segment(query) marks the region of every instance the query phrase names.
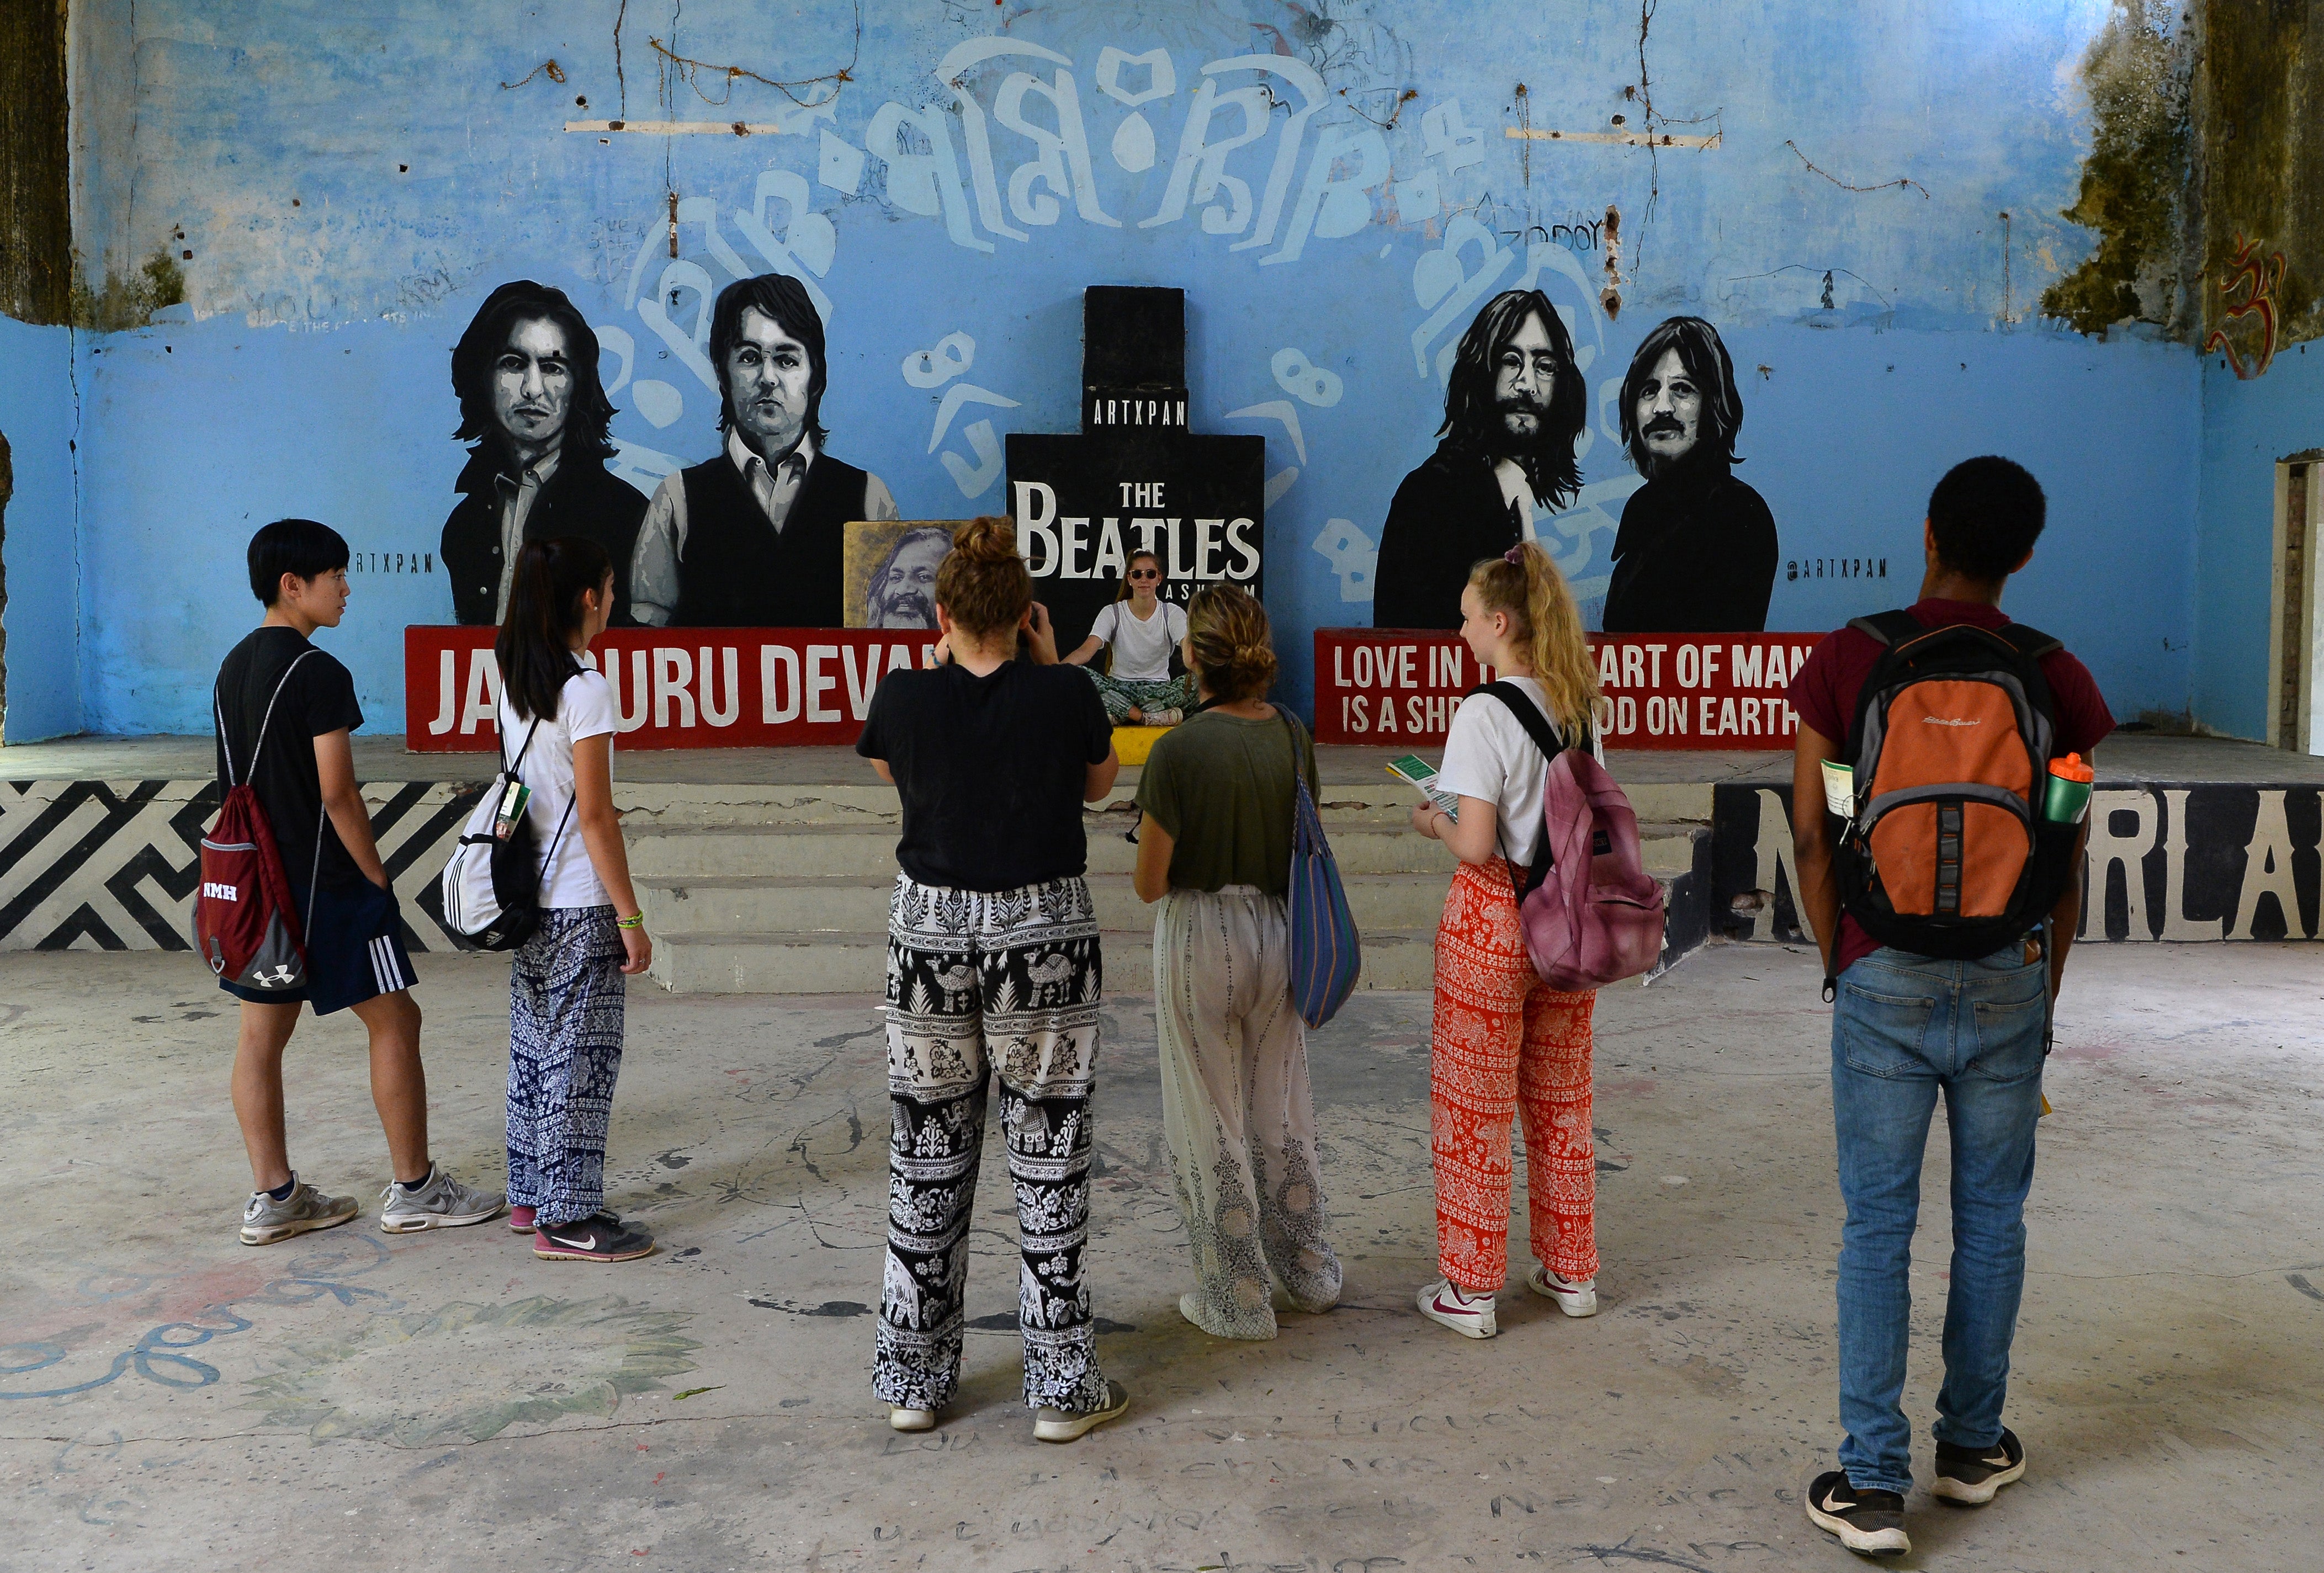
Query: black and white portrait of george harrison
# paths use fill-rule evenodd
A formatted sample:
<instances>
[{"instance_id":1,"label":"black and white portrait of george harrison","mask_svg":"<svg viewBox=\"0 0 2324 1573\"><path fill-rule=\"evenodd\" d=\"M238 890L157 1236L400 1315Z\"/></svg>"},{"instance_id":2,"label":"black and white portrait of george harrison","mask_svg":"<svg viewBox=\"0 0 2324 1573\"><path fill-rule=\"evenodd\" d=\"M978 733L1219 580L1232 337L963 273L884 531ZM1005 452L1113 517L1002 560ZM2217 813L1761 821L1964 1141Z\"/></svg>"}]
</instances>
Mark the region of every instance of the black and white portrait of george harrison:
<instances>
[{"instance_id":1,"label":"black and white portrait of george harrison","mask_svg":"<svg viewBox=\"0 0 2324 1573\"><path fill-rule=\"evenodd\" d=\"M828 454L819 416L827 368L824 324L801 284L784 274L765 274L730 284L715 299L707 347L722 391L723 453L663 480L646 513L631 568L632 605L638 621L652 626L832 627L843 625L844 522L897 519L893 496L881 480Z\"/></svg>"},{"instance_id":2,"label":"black and white portrait of george harrison","mask_svg":"<svg viewBox=\"0 0 2324 1573\"><path fill-rule=\"evenodd\" d=\"M1625 504L1613 552L1613 571L1602 613L1602 629L1609 633L1702 633L1764 631L1777 566L1778 538L1771 511L1756 490L1734 477L1735 445L1743 413L1730 358L1714 326L1699 317L1675 317L1661 323L1647 335L1632 361L1620 394L1620 432L1645 484Z\"/></svg>"},{"instance_id":3,"label":"black and white portrait of george harrison","mask_svg":"<svg viewBox=\"0 0 2324 1573\"><path fill-rule=\"evenodd\" d=\"M1461 624L1460 596L1472 565L1533 537L1535 517L1570 505L1582 484L1574 448L1586 419L1586 393L1567 327L1543 291L1507 290L1484 305L1459 343L1449 377L1443 419L1435 452L1400 483L1383 525L1375 575L1374 627L1450 630Z\"/></svg>"},{"instance_id":4,"label":"black and white portrait of george harrison","mask_svg":"<svg viewBox=\"0 0 2324 1573\"><path fill-rule=\"evenodd\" d=\"M605 461L614 451L606 431L614 411L602 387L597 338L563 291L528 280L503 284L488 297L452 352L451 378L462 417L455 439L475 444L456 485L462 497L444 524L439 550L452 587L455 620L461 624L498 624L506 610L518 550L527 539L585 537L604 547L615 566L614 623L628 625L628 569L647 501L636 489L606 472Z\"/></svg>"}]
</instances>

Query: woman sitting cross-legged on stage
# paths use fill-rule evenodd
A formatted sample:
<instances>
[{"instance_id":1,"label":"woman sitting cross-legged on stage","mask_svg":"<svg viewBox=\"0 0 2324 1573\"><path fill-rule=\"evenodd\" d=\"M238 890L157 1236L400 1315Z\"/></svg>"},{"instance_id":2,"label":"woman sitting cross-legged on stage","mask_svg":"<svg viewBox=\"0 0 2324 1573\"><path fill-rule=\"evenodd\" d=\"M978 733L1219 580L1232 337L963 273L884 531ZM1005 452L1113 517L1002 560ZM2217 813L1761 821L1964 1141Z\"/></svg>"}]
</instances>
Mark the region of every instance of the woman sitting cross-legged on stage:
<instances>
[{"instance_id":1,"label":"woman sitting cross-legged on stage","mask_svg":"<svg viewBox=\"0 0 2324 1573\"><path fill-rule=\"evenodd\" d=\"M1117 600L1102 609L1087 639L1064 660L1084 668L1097 685L1107 713L1113 724L1175 725L1196 702L1191 676L1170 677L1169 657L1185 637L1187 613L1175 604L1157 599L1163 570L1157 554L1142 550L1132 554ZM1110 643L1112 650L1110 672L1088 664Z\"/></svg>"},{"instance_id":2,"label":"woman sitting cross-legged on stage","mask_svg":"<svg viewBox=\"0 0 2324 1573\"><path fill-rule=\"evenodd\" d=\"M1193 717L1156 742L1142 774L1137 802L1143 812L1134 888L1144 901L1160 901L1153 947L1166 1132L1198 1287L1179 1301L1185 1318L1213 1336L1259 1339L1277 1335L1269 1269L1295 1310L1321 1314L1338 1302L1342 1267L1325 1237L1328 1218L1315 1163L1314 1114L1302 1021L1290 998L1287 891L1297 780L1317 791L1313 743L1296 718L1263 700L1277 672L1268 619L1259 602L1237 586L1204 589L1187 610L1186 661L1204 701Z\"/></svg>"},{"instance_id":3,"label":"woman sitting cross-legged on stage","mask_svg":"<svg viewBox=\"0 0 2324 1573\"><path fill-rule=\"evenodd\" d=\"M1024 1345L1023 1392L1041 1441L1070 1441L1127 1411L1128 1394L1100 1374L1084 1270L1093 1147L1090 1110L1102 985L1099 927L1087 885L1083 805L1105 797L1119 773L1109 723L1091 685L1056 663L1054 638L1005 518L972 520L939 568L933 594L949 663L928 671L895 670L880 683L856 748L901 795L902 823L890 923L886 1008L891 1118L889 1240L875 1351L874 1387L897 1430L927 1430L954 1394L960 1373L970 1230L990 1084L995 1073L1020 1231L1019 1323ZM1022 631L1032 659L1014 659Z\"/></svg>"},{"instance_id":4,"label":"woman sitting cross-legged on stage","mask_svg":"<svg viewBox=\"0 0 2324 1573\"><path fill-rule=\"evenodd\" d=\"M1521 1110L1527 1158L1531 1247L1540 1262L1526 1283L1573 1318L1595 1313L1594 1157L1591 1120L1593 993L1557 991L1539 978L1526 951L1511 875L1539 855L1547 759L1499 698L1478 695L1459 705L1447 739L1439 784L1458 797L1458 820L1426 804L1413 810L1414 829L1446 843L1461 859L1436 933L1431 1062L1432 1135L1441 1277L1418 1292L1421 1313L1472 1338L1497 1332L1496 1297L1507 1275L1512 1175L1511 1115ZM1570 746L1591 746L1598 683L1572 592L1545 550L1531 542L1474 566L1461 598L1462 639L1472 654L1525 693Z\"/></svg>"}]
</instances>

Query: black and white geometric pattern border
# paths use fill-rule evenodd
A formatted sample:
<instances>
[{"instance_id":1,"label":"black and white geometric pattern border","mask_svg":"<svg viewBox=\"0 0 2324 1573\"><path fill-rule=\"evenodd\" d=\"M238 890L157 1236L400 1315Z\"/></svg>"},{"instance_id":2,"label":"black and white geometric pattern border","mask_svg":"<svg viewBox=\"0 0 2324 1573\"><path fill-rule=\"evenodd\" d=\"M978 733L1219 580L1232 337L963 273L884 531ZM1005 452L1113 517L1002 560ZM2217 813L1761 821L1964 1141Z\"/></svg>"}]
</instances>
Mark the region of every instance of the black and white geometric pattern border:
<instances>
[{"instance_id":1,"label":"black and white geometric pattern border","mask_svg":"<svg viewBox=\"0 0 2324 1573\"><path fill-rule=\"evenodd\" d=\"M0 950L190 950L192 898L198 881L199 841L221 798L214 779L0 781ZM362 787L383 861L402 906L405 944L411 950L447 951L455 948L443 925L438 878L468 812L485 788L483 783L382 782Z\"/></svg>"}]
</instances>

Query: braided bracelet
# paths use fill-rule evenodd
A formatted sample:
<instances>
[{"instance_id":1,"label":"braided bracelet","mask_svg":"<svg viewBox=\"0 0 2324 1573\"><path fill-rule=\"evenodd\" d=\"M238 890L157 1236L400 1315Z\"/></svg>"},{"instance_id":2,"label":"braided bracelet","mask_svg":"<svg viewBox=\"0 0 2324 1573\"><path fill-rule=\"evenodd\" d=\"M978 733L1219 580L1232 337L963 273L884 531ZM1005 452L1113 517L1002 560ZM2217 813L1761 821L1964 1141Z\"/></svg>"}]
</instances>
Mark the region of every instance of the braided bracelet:
<instances>
[{"instance_id":1,"label":"braided bracelet","mask_svg":"<svg viewBox=\"0 0 2324 1573\"><path fill-rule=\"evenodd\" d=\"M644 921L644 914L641 911L627 918L616 918L616 928L623 930L634 930L641 928Z\"/></svg>"}]
</instances>

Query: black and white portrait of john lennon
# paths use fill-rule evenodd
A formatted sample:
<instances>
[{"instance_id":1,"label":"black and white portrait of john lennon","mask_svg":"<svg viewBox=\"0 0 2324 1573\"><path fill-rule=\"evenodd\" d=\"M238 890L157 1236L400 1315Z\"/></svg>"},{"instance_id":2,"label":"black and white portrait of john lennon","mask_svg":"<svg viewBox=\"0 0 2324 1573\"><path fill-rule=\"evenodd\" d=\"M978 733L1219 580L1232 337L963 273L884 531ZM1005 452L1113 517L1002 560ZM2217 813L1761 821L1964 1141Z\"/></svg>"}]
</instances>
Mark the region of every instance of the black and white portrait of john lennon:
<instances>
[{"instance_id":1,"label":"black and white portrait of john lennon","mask_svg":"<svg viewBox=\"0 0 2324 1573\"><path fill-rule=\"evenodd\" d=\"M1493 298L1478 314L1456 347L1436 451L1398 485L1382 528L1375 575L1374 627L1450 630L1461 624L1460 596L1472 565L1532 537L1535 517L1569 506L1581 491L1582 476L1574 448L1587 419L1587 397L1569 330L1545 294L1537 290L1510 290Z\"/></svg>"},{"instance_id":2,"label":"black and white portrait of john lennon","mask_svg":"<svg viewBox=\"0 0 2324 1573\"><path fill-rule=\"evenodd\" d=\"M602 389L597 337L562 290L530 281L503 283L487 298L451 353L451 380L461 414L455 438L473 445L455 487L461 495L444 525L439 549L453 591L454 619L461 624L498 624L505 611L518 550L526 539L582 536L602 545L615 566L614 621L629 623L627 570L647 501L637 490L606 472L604 461L615 451L607 432L614 409Z\"/></svg>"},{"instance_id":3,"label":"black and white portrait of john lennon","mask_svg":"<svg viewBox=\"0 0 2324 1573\"><path fill-rule=\"evenodd\" d=\"M1764 631L1777 566L1778 538L1771 511L1757 492L1732 475L1743 408L1729 353L1713 325L1698 317L1675 317L1660 323L1646 336L1631 362L1620 393L1619 426L1632 462L1646 483L1626 501L1613 552L1613 570L1601 617L1606 633L1673 633Z\"/></svg>"}]
</instances>

